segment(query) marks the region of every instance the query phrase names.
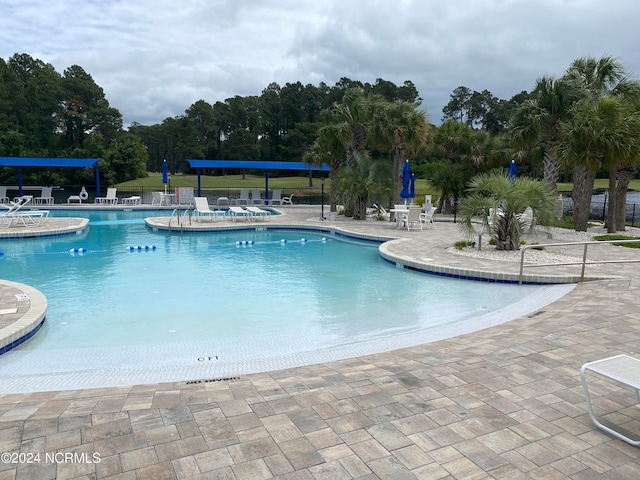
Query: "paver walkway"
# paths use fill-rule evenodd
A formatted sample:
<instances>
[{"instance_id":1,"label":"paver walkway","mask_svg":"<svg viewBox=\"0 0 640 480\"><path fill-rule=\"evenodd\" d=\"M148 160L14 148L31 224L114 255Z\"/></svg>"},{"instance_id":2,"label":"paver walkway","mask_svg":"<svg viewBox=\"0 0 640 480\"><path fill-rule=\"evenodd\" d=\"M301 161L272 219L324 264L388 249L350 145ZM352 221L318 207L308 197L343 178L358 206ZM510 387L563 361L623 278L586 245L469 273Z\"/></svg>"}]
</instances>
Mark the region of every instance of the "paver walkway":
<instances>
[{"instance_id":1,"label":"paver walkway","mask_svg":"<svg viewBox=\"0 0 640 480\"><path fill-rule=\"evenodd\" d=\"M204 379L199 383L173 383L84 390L0 395L0 479L76 479L84 478L135 479L433 479L444 478L469 479L636 479L640 477L640 450L594 429L587 415L578 370L585 362L621 353L638 356L640 341L639 276L637 264L592 267L617 277L580 284L567 296L528 316L475 333L412 348L330 363L223 379ZM393 245L414 256L417 248L472 268L512 271L514 265L460 257L443 252L443 246L453 244L454 226L441 224L426 232L396 232L381 224L361 224L350 228L412 238ZM634 395L610 384L594 383L594 391L607 398L594 400L596 405L617 412L605 418L640 435L640 411L634 404ZM293 220L314 223L306 209L285 209ZM615 247L604 247L597 252L599 259L619 254Z\"/></svg>"}]
</instances>

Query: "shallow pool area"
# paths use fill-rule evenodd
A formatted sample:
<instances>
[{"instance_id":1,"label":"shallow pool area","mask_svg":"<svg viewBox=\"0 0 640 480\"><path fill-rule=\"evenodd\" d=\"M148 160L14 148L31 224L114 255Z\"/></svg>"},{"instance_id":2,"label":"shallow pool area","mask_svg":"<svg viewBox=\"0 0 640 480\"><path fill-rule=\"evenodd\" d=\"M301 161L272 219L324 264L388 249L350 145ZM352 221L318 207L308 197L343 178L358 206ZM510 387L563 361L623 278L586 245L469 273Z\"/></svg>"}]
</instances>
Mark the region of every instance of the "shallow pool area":
<instances>
[{"instance_id":1,"label":"shallow pool area","mask_svg":"<svg viewBox=\"0 0 640 480\"><path fill-rule=\"evenodd\" d=\"M2 278L34 286L48 298L47 322L31 340L0 357L0 391L29 391L29 382L36 379L40 388L61 389L168 381L188 381L256 372L339 359L420 344L502 323L535 310L567 293L574 285L526 286L466 281L433 276L398 268L380 258L376 244L308 230L270 230L267 224L256 225L257 229L220 233L172 234L153 232L143 224L144 212L91 212L89 230L80 235L26 239L20 242L0 240Z\"/></svg>"}]
</instances>

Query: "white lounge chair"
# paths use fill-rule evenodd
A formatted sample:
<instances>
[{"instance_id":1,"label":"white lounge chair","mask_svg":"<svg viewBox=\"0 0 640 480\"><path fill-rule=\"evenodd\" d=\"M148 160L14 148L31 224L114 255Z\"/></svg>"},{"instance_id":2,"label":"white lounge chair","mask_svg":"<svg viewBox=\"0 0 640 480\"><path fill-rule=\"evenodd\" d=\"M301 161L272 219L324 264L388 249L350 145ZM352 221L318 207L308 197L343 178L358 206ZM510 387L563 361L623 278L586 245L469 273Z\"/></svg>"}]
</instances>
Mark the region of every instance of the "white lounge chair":
<instances>
[{"instance_id":1,"label":"white lounge chair","mask_svg":"<svg viewBox=\"0 0 640 480\"><path fill-rule=\"evenodd\" d=\"M34 204L42 204L51 205L54 203L54 199L52 195L52 187L42 187L41 196L39 197L35 197L34 200Z\"/></svg>"},{"instance_id":2,"label":"white lounge chair","mask_svg":"<svg viewBox=\"0 0 640 480\"><path fill-rule=\"evenodd\" d=\"M114 205L118 203L118 199L116 196L117 188L111 187L107 189L107 193L105 197L96 197L95 199L95 203L98 204L110 204Z\"/></svg>"},{"instance_id":3,"label":"white lounge chair","mask_svg":"<svg viewBox=\"0 0 640 480\"><path fill-rule=\"evenodd\" d=\"M0 186L0 204L8 204L9 202L9 197L7 197L7 187L5 186Z\"/></svg>"},{"instance_id":4,"label":"white lounge chair","mask_svg":"<svg viewBox=\"0 0 640 480\"><path fill-rule=\"evenodd\" d=\"M251 215L251 213L241 207L237 206L230 206L229 208L229 212L231 216L233 221L235 222L237 218L244 218L245 220L249 220Z\"/></svg>"},{"instance_id":5,"label":"white lounge chair","mask_svg":"<svg viewBox=\"0 0 640 480\"><path fill-rule=\"evenodd\" d=\"M403 224L406 226L408 231L412 229L418 229L423 230L421 218L421 208L418 206L409 206L409 213L403 214L402 219Z\"/></svg>"},{"instance_id":6,"label":"white lounge chair","mask_svg":"<svg viewBox=\"0 0 640 480\"><path fill-rule=\"evenodd\" d=\"M273 198L269 199L269 204L272 205L279 204L277 205L282 205L282 201L281 190L279 189L274 189L273 192L272 197Z\"/></svg>"},{"instance_id":7,"label":"white lounge chair","mask_svg":"<svg viewBox=\"0 0 640 480\"><path fill-rule=\"evenodd\" d=\"M249 206L245 209L251 213L251 217L257 219L259 218L265 221L269 221L271 214L269 211L253 206Z\"/></svg>"},{"instance_id":8,"label":"white lounge chair","mask_svg":"<svg viewBox=\"0 0 640 480\"><path fill-rule=\"evenodd\" d=\"M261 205L263 204L263 200L259 189L253 189L251 193L251 204L254 205Z\"/></svg>"},{"instance_id":9,"label":"white lounge chair","mask_svg":"<svg viewBox=\"0 0 640 480\"><path fill-rule=\"evenodd\" d=\"M239 198L235 199L233 199L231 203L235 205L248 205L250 201L249 194L249 190L247 189L241 189L240 196Z\"/></svg>"},{"instance_id":10,"label":"white lounge chair","mask_svg":"<svg viewBox=\"0 0 640 480\"><path fill-rule=\"evenodd\" d=\"M216 217L220 217L224 218L225 214L224 210L211 210L209 206L208 201L206 197L194 197L196 218L196 221L200 222L202 218L208 218L211 220L216 221Z\"/></svg>"},{"instance_id":11,"label":"white lounge chair","mask_svg":"<svg viewBox=\"0 0 640 480\"><path fill-rule=\"evenodd\" d=\"M19 221L25 226L38 226L43 220L47 218L49 214L49 210L33 210L25 211L20 209L32 201L32 196L25 196L14 202L10 202L9 205L4 204L0 204L5 210L0 212L0 227L5 228L11 227L15 223Z\"/></svg>"},{"instance_id":12,"label":"white lounge chair","mask_svg":"<svg viewBox=\"0 0 640 480\"><path fill-rule=\"evenodd\" d=\"M382 217L388 220L390 219L390 212L388 212L385 208L374 203L372 206L373 210L372 215L377 218L378 217Z\"/></svg>"}]
</instances>

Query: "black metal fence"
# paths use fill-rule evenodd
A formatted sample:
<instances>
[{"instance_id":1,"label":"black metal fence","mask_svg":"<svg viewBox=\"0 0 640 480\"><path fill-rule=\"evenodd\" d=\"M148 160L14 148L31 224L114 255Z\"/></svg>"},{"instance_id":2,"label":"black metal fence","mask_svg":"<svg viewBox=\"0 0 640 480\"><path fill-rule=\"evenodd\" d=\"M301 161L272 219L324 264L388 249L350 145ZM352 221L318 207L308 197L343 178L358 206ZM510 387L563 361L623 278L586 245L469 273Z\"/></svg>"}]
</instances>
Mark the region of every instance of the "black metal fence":
<instances>
[{"instance_id":1,"label":"black metal fence","mask_svg":"<svg viewBox=\"0 0 640 480\"><path fill-rule=\"evenodd\" d=\"M300 205L319 205L322 200L322 187L301 187L280 189L282 198L292 196L292 203ZM200 192L200 196L206 196L210 204L216 204L218 197L227 197L230 201L240 198L241 190L255 190L243 187L207 188L202 187ZM152 204L153 192L165 192L164 187L117 187L117 198L123 198L134 196L140 196L143 204ZM69 196L77 196L82 189L83 185L72 185L57 188L53 190L52 194L55 204L67 204ZM95 196L106 196L106 188L101 190L100 195L96 195L95 186L84 186L89 196L85 203L94 203ZM265 188L258 188L262 199L266 199ZM29 192L26 186L24 193L38 196L39 192ZM171 187L166 189L166 193L175 193L175 188ZM324 191L324 201L328 202L328 191ZM273 189L269 188L269 198L273 198ZM196 187L193 193L198 194Z\"/></svg>"}]
</instances>

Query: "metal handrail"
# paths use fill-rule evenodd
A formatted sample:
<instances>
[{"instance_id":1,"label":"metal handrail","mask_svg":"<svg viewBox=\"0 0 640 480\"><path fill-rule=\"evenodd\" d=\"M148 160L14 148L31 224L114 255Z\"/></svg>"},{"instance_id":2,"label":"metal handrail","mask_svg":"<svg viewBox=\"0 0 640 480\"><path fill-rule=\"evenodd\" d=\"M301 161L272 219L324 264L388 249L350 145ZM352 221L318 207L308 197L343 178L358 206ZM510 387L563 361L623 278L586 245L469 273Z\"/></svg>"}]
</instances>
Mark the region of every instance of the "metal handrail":
<instances>
[{"instance_id":1,"label":"metal handrail","mask_svg":"<svg viewBox=\"0 0 640 480\"><path fill-rule=\"evenodd\" d=\"M634 240L617 240L595 241L569 242L564 242L541 244L533 244L524 246L521 250L520 268L519 279L519 284L522 285L523 281L523 267L567 266L574 265L582 265L580 281L584 281L585 269L586 265L617 263L639 263L640 259L608 260L587 261L587 251L589 245L636 243L640 243L640 239ZM553 263L525 264L524 257L527 250L531 249L535 249L560 246L576 246L579 245L584 245L582 260L579 262L559 262Z\"/></svg>"}]
</instances>

